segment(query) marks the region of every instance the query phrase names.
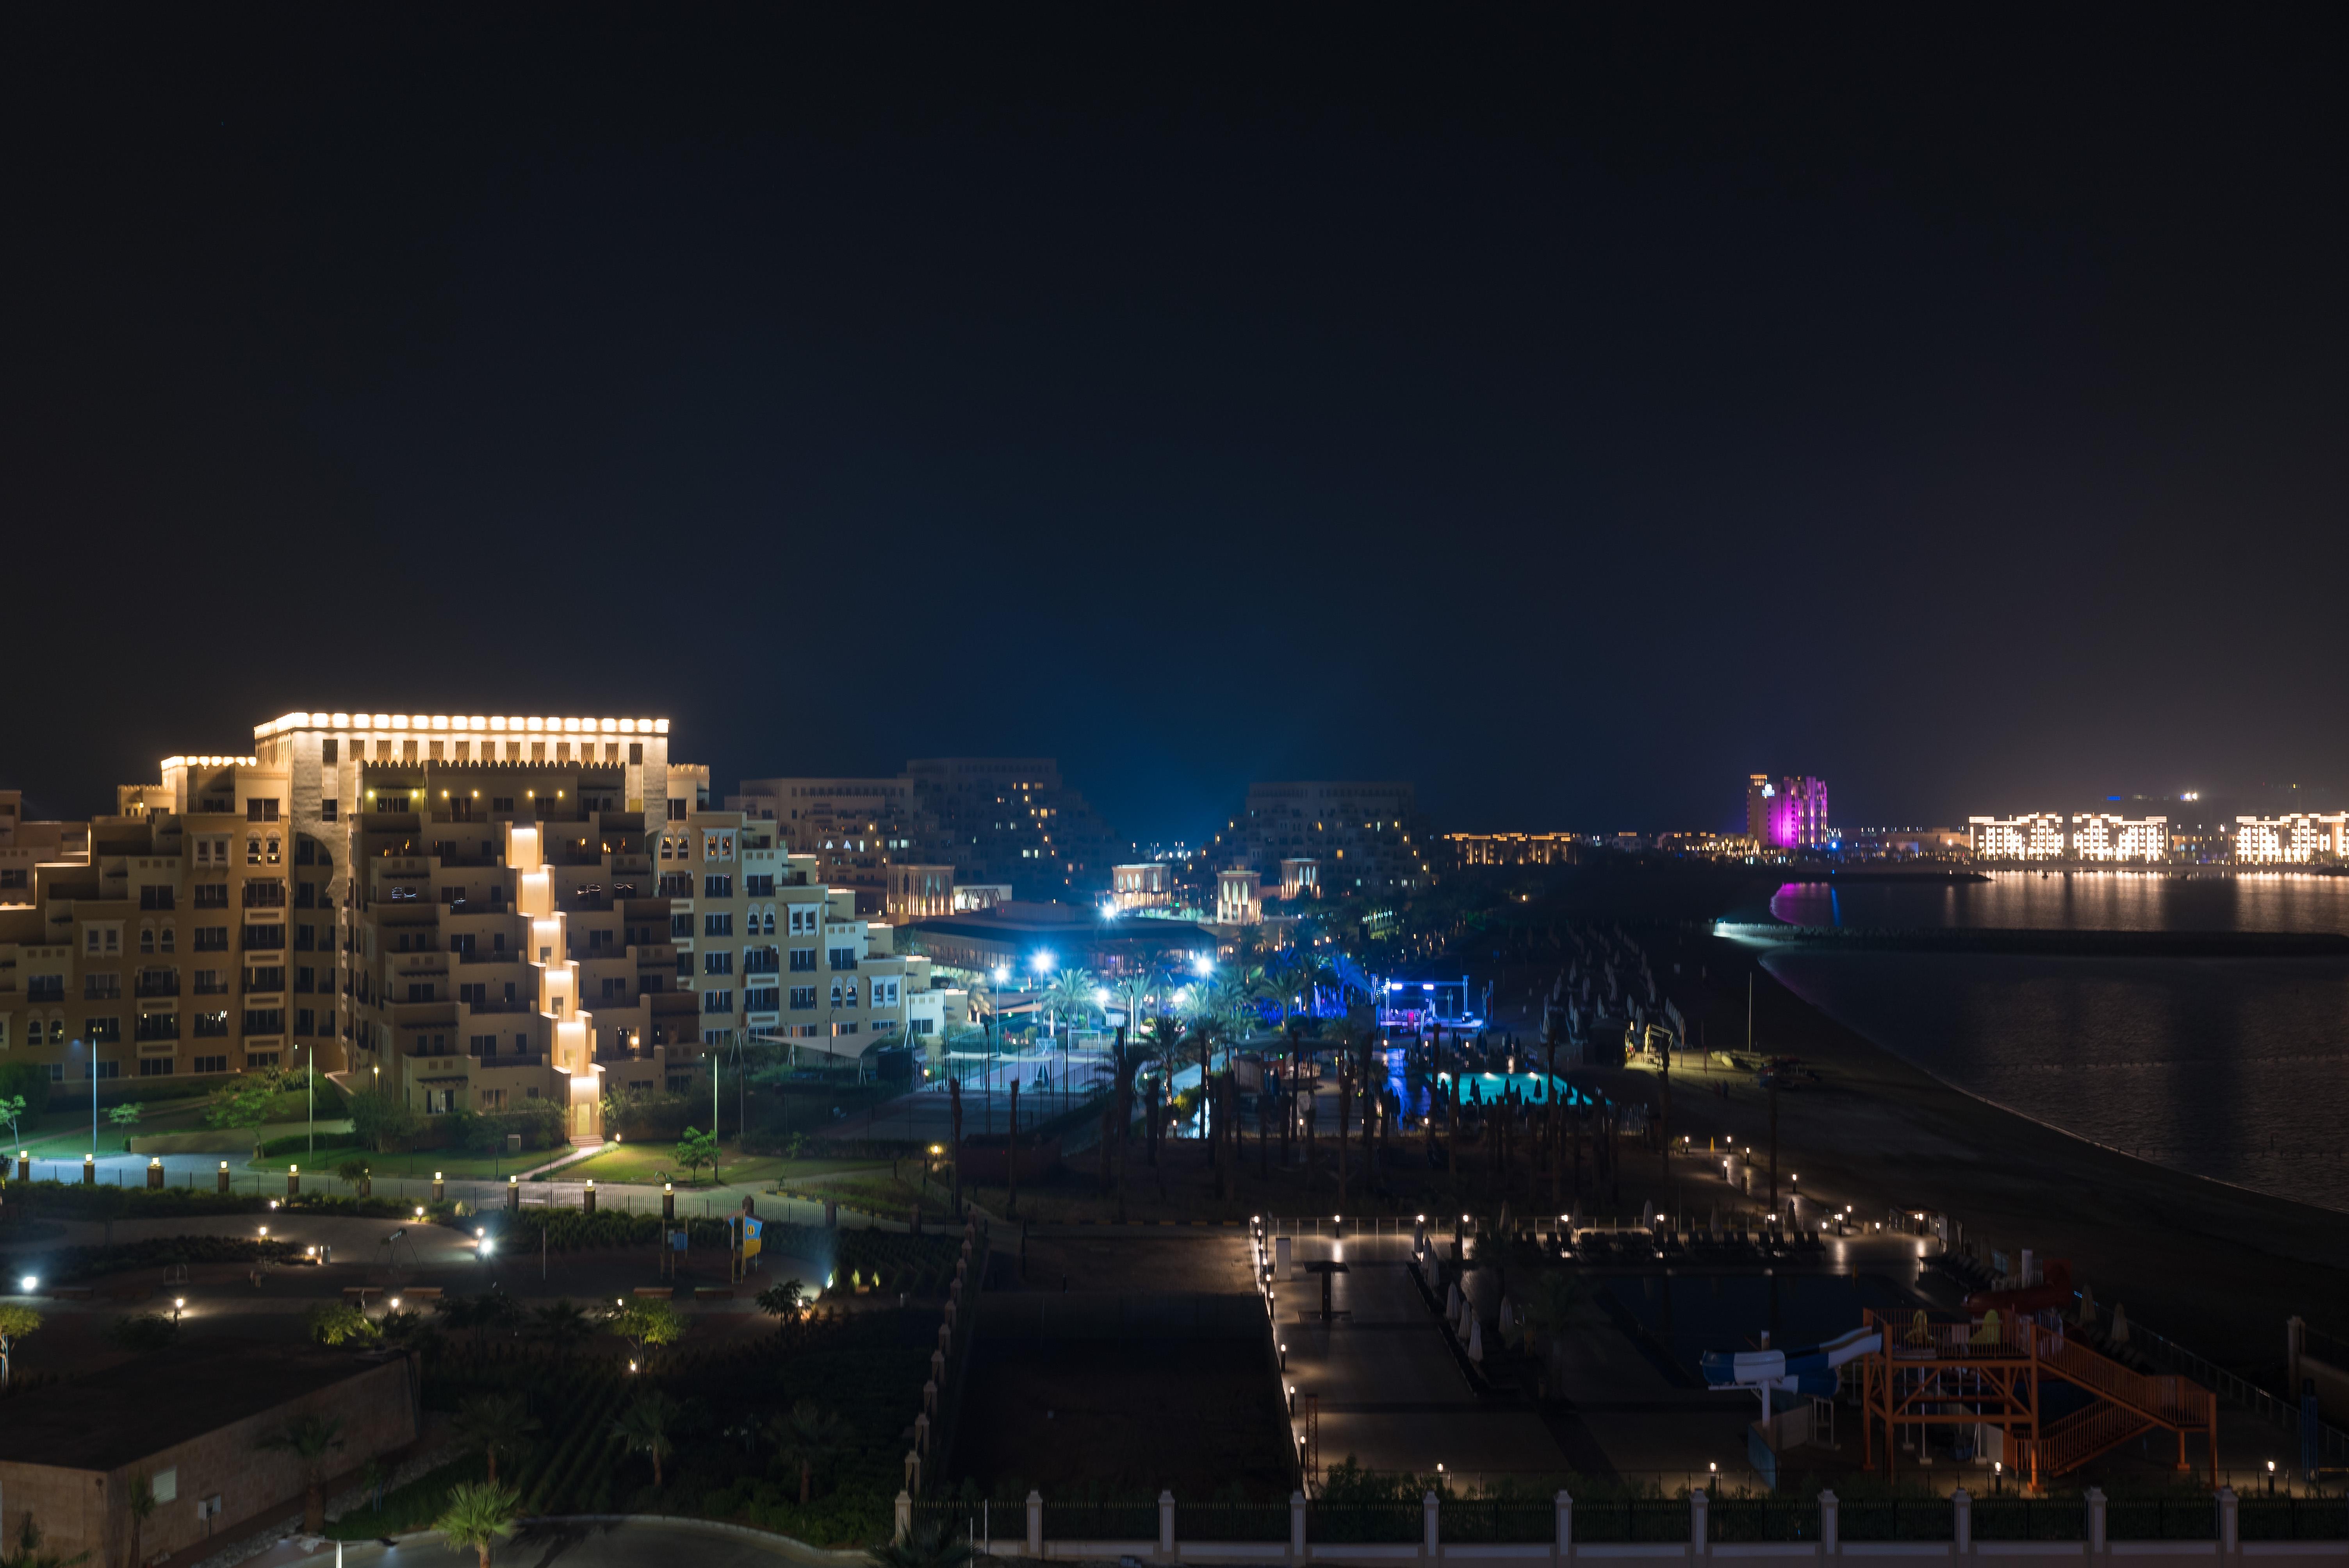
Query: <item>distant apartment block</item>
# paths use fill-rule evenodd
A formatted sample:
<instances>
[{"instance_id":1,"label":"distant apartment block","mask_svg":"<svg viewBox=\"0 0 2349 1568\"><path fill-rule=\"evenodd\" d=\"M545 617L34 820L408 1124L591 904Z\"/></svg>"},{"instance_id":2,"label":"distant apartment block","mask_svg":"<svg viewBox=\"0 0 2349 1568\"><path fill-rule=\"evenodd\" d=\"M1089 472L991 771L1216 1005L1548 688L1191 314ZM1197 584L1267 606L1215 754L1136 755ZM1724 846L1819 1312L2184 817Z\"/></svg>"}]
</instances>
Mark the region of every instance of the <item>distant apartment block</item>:
<instances>
[{"instance_id":1,"label":"distant apartment block","mask_svg":"<svg viewBox=\"0 0 2349 1568\"><path fill-rule=\"evenodd\" d=\"M2061 812L2041 812L2004 818L1977 815L1968 819L1972 854L1976 859L1990 861L2061 861L2065 851L2065 818Z\"/></svg>"},{"instance_id":2,"label":"distant apartment block","mask_svg":"<svg viewBox=\"0 0 2349 1568\"><path fill-rule=\"evenodd\" d=\"M1241 808L1215 843L1210 857L1222 867L1254 870L1264 877L1278 875L1284 861L1309 860L1317 863L1316 886L1327 896L1346 896L1360 892L1409 891L1430 886L1435 869L1430 856L1440 853L1437 840L1419 816L1413 785L1393 781L1278 781L1252 784Z\"/></svg>"},{"instance_id":3,"label":"distant apartment block","mask_svg":"<svg viewBox=\"0 0 2349 1568\"><path fill-rule=\"evenodd\" d=\"M2168 825L2167 816L2133 819L2109 813L2075 814L2071 820L2071 853L2074 858L2087 862L2156 862L2168 858Z\"/></svg>"},{"instance_id":4,"label":"distant apartment block","mask_svg":"<svg viewBox=\"0 0 2349 1568\"><path fill-rule=\"evenodd\" d=\"M2349 858L2349 813L2321 814L2293 813L2272 818L2240 816L2235 820L2234 858L2240 864L2305 864Z\"/></svg>"},{"instance_id":5,"label":"distant apartment block","mask_svg":"<svg viewBox=\"0 0 2349 1568\"><path fill-rule=\"evenodd\" d=\"M2117 814L2041 812L2006 818L1982 816L1969 818L1971 851L1977 860L2006 861L2075 861L2087 863L2151 863L2170 858L2169 825L2167 817L2127 818Z\"/></svg>"},{"instance_id":6,"label":"distant apartment block","mask_svg":"<svg viewBox=\"0 0 2349 1568\"><path fill-rule=\"evenodd\" d=\"M773 822L794 853L814 854L827 883L856 888L861 908L873 914L890 909L894 865L948 866L958 882L1011 886L1022 897L1044 900L1080 897L1107 889L1114 853L1107 828L1081 794L1064 785L1053 758L957 758L914 759L900 775L876 778L781 778L745 779L727 805Z\"/></svg>"}]
</instances>

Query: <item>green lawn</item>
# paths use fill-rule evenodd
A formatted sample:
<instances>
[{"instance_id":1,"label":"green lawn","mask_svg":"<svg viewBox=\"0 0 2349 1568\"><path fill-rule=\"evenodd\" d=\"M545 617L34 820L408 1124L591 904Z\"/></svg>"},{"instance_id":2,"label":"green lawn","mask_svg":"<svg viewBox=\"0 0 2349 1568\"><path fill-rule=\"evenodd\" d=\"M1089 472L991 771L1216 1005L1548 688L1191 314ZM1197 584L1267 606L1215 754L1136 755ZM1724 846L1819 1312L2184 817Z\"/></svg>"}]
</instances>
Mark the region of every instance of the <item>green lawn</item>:
<instances>
[{"instance_id":1,"label":"green lawn","mask_svg":"<svg viewBox=\"0 0 2349 1568\"><path fill-rule=\"evenodd\" d=\"M690 1184L677 1169L674 1143L623 1144L562 1169L559 1179L658 1185L664 1179L675 1181L679 1187L710 1185L710 1173L707 1168L694 1172ZM745 1156L733 1152L721 1152L718 1177L726 1183L769 1183L783 1180L802 1181L887 1166L888 1161L790 1159L779 1156Z\"/></svg>"}]
</instances>

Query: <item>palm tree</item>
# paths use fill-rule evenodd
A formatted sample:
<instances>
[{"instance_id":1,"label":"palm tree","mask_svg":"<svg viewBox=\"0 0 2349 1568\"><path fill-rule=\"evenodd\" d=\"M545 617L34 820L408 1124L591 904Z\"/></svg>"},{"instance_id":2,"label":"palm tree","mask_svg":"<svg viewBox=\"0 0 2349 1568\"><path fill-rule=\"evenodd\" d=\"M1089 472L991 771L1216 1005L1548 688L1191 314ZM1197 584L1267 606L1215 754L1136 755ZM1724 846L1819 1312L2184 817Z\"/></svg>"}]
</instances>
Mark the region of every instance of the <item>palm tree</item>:
<instances>
[{"instance_id":1,"label":"palm tree","mask_svg":"<svg viewBox=\"0 0 2349 1568\"><path fill-rule=\"evenodd\" d=\"M519 1490L492 1481L460 1483L450 1490L443 1511L432 1527L450 1548L471 1547L477 1551L480 1568L489 1568L492 1547L510 1533L521 1503Z\"/></svg>"},{"instance_id":2,"label":"palm tree","mask_svg":"<svg viewBox=\"0 0 2349 1568\"><path fill-rule=\"evenodd\" d=\"M526 1399L520 1394L482 1394L463 1401L455 1421L455 1430L465 1441L484 1450L487 1460L487 1481L493 1486L498 1481L497 1462L501 1452L516 1459L528 1445L531 1435L540 1430L540 1423L529 1415Z\"/></svg>"},{"instance_id":3,"label":"palm tree","mask_svg":"<svg viewBox=\"0 0 2349 1568\"><path fill-rule=\"evenodd\" d=\"M12 1555L0 1552L0 1568L74 1568L89 1558L87 1551L65 1557L41 1551L42 1537L31 1511L27 1510L21 1525L16 1552Z\"/></svg>"},{"instance_id":4,"label":"palm tree","mask_svg":"<svg viewBox=\"0 0 2349 1568\"><path fill-rule=\"evenodd\" d=\"M324 1532L323 1482L327 1455L345 1447L341 1433L341 1419L311 1413L260 1442L259 1449L293 1453L303 1470L305 1487L305 1533L316 1537Z\"/></svg>"},{"instance_id":5,"label":"palm tree","mask_svg":"<svg viewBox=\"0 0 2349 1568\"><path fill-rule=\"evenodd\" d=\"M936 1523L925 1523L914 1528L904 1541L886 1543L871 1549L866 1555L873 1568L961 1568L975 1557L968 1543L956 1541Z\"/></svg>"},{"instance_id":6,"label":"palm tree","mask_svg":"<svg viewBox=\"0 0 2349 1568\"><path fill-rule=\"evenodd\" d=\"M667 1394L656 1389L637 1398L615 1419L612 1427L630 1452L646 1454L652 1463L656 1489L664 1485L663 1463L674 1449L673 1429L682 1413L682 1408Z\"/></svg>"},{"instance_id":7,"label":"palm tree","mask_svg":"<svg viewBox=\"0 0 2349 1568\"><path fill-rule=\"evenodd\" d=\"M1201 1136L1205 1137L1207 1126L1207 1107L1212 1072L1212 1058L1216 1044L1226 1037L1226 1029L1223 1020L1212 1016L1205 1016L1195 1020L1189 1035L1198 1048L1202 1075L1199 1105Z\"/></svg>"},{"instance_id":8,"label":"palm tree","mask_svg":"<svg viewBox=\"0 0 2349 1568\"><path fill-rule=\"evenodd\" d=\"M799 1468L801 1483L800 1501L803 1507L810 1501L812 1464L818 1460L826 1457L839 1446L846 1432L846 1422L837 1413L824 1414L812 1398L798 1401L788 1418L777 1418L771 1429L781 1458Z\"/></svg>"},{"instance_id":9,"label":"palm tree","mask_svg":"<svg viewBox=\"0 0 2349 1568\"><path fill-rule=\"evenodd\" d=\"M588 1316L579 1305L566 1297L535 1310L532 1316L531 1334L562 1356L566 1356L586 1338L592 1328Z\"/></svg>"},{"instance_id":10,"label":"palm tree","mask_svg":"<svg viewBox=\"0 0 2349 1568\"><path fill-rule=\"evenodd\" d=\"M135 1478L130 1487L128 1501L129 1526L125 1568L137 1568L142 1558L140 1548L143 1525L158 1506L150 1478L142 1475Z\"/></svg>"},{"instance_id":11,"label":"palm tree","mask_svg":"<svg viewBox=\"0 0 2349 1568\"><path fill-rule=\"evenodd\" d=\"M1055 975L1046 995L1056 1024L1062 1033L1062 1094L1066 1094L1067 1055L1073 1030L1088 1019L1097 1006L1096 995L1101 987L1090 970L1082 968L1063 968Z\"/></svg>"}]
</instances>

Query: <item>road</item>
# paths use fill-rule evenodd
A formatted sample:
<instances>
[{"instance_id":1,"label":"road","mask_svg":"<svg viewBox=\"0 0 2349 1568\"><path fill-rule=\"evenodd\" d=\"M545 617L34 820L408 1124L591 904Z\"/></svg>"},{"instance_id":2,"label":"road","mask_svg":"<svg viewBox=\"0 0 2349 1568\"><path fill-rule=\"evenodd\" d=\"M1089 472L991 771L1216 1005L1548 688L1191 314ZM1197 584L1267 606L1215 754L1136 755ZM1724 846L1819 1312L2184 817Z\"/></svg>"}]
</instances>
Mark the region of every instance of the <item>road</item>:
<instances>
[{"instance_id":1,"label":"road","mask_svg":"<svg viewBox=\"0 0 2349 1568\"><path fill-rule=\"evenodd\" d=\"M787 1538L688 1522L622 1521L548 1522L523 1526L513 1539L497 1548L492 1559L495 1568L659 1568L687 1561L699 1568L772 1568L780 1562L811 1568L860 1568L868 1562L864 1553L829 1551L802 1545ZM391 1545L371 1541L318 1552L305 1551L298 1542L289 1542L242 1564L242 1568L477 1568L472 1550L451 1550L428 1532L401 1538Z\"/></svg>"}]
</instances>

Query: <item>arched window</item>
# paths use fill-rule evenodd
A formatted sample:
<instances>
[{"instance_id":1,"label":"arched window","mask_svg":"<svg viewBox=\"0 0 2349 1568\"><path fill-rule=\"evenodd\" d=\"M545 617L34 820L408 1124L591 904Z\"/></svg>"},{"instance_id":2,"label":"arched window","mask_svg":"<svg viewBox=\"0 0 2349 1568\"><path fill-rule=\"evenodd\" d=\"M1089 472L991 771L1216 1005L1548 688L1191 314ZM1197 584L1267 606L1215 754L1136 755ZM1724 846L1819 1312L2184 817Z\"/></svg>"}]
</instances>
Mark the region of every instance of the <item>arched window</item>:
<instances>
[{"instance_id":1,"label":"arched window","mask_svg":"<svg viewBox=\"0 0 2349 1568\"><path fill-rule=\"evenodd\" d=\"M156 936L154 929L148 925L142 925L140 934L140 949L142 954L150 954L155 951Z\"/></svg>"},{"instance_id":2,"label":"arched window","mask_svg":"<svg viewBox=\"0 0 2349 1568\"><path fill-rule=\"evenodd\" d=\"M261 849L260 841L257 836L249 836L246 844L246 861L249 865L256 865L261 863Z\"/></svg>"},{"instance_id":3,"label":"arched window","mask_svg":"<svg viewBox=\"0 0 2349 1568\"><path fill-rule=\"evenodd\" d=\"M174 928L172 923L167 922L160 927L160 950L168 954L175 951Z\"/></svg>"},{"instance_id":4,"label":"arched window","mask_svg":"<svg viewBox=\"0 0 2349 1568\"><path fill-rule=\"evenodd\" d=\"M268 863L274 865L281 863L281 846L279 838L273 835L268 838L266 847L266 858Z\"/></svg>"}]
</instances>

